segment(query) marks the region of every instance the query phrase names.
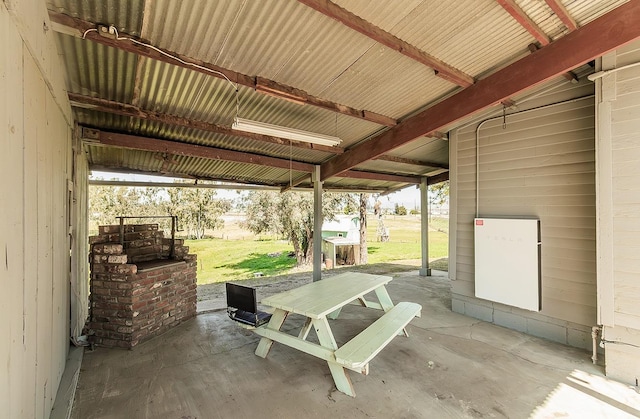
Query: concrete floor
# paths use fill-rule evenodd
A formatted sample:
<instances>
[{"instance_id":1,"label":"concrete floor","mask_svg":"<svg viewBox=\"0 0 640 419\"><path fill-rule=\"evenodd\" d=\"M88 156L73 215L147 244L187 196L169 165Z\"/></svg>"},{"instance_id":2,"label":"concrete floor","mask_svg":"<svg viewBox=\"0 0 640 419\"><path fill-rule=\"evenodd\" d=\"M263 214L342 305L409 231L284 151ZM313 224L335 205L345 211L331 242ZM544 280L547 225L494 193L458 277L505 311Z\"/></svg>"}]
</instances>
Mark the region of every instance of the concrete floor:
<instances>
[{"instance_id":1,"label":"concrete floor","mask_svg":"<svg viewBox=\"0 0 640 419\"><path fill-rule=\"evenodd\" d=\"M526 418L575 417L640 417L640 395L630 388L602 377L602 367L591 364L589 353L529 336L451 312L447 277L419 278L416 271L396 276L387 288L394 301L414 301L423 305L422 317L412 321L408 328L410 338L396 337L371 363L368 377L350 372L357 395L355 399L336 391L326 363L311 356L275 343L266 360L253 355L259 338L253 333L240 328L221 311L205 313L161 336L138 346L131 351L99 348L85 353L71 418L161 418L190 419L243 417L282 418L439 418L490 417ZM378 311L348 306L331 325L339 345L359 332L380 315ZM288 319L291 331L301 324L301 318Z\"/></svg>"}]
</instances>

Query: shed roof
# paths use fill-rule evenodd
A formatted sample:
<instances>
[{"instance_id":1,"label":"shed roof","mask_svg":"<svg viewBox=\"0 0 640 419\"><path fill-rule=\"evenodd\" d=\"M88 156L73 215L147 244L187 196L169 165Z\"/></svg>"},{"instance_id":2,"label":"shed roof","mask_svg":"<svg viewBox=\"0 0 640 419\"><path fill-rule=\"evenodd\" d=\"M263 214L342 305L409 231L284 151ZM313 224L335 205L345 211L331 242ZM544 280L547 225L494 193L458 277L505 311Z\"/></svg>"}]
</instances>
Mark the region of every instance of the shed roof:
<instances>
[{"instance_id":1,"label":"shed roof","mask_svg":"<svg viewBox=\"0 0 640 419\"><path fill-rule=\"evenodd\" d=\"M448 140L445 132L465 117L523 93L528 88L563 74L640 35L638 1L604 0L459 0L448 2L430 0L364 1L291 0L237 1L120 1L46 0L66 68L67 90L82 133L91 169L159 174L283 187L310 187L312 166L320 165L325 188L390 191L416 184L425 176L431 184L448 178ZM319 146L231 130L235 116L339 137L343 140L339 147ZM605 30L613 25L625 30Z\"/></svg>"}]
</instances>

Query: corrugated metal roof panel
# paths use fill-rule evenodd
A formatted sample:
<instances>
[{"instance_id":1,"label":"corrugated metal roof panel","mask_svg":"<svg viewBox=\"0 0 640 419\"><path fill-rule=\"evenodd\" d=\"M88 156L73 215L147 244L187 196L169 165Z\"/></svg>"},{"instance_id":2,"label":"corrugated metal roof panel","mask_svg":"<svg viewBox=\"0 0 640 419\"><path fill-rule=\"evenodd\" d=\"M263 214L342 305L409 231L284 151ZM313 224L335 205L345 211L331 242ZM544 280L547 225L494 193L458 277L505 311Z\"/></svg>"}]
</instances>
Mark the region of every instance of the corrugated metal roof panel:
<instances>
[{"instance_id":1,"label":"corrugated metal roof panel","mask_svg":"<svg viewBox=\"0 0 640 419\"><path fill-rule=\"evenodd\" d=\"M422 0L404 0L400 8L397 1L381 1L373 2L369 0L335 0L334 3L365 20L374 24L381 29L388 32L392 32L396 25L409 15L418 7L426 1Z\"/></svg>"},{"instance_id":2,"label":"corrugated metal roof panel","mask_svg":"<svg viewBox=\"0 0 640 419\"><path fill-rule=\"evenodd\" d=\"M452 83L435 76L433 70L384 46L378 46L371 49L338 78L323 94L341 103L349 103L358 108L367 109L399 119L427 103L438 99L456 88Z\"/></svg>"},{"instance_id":3,"label":"corrugated metal roof panel","mask_svg":"<svg viewBox=\"0 0 640 419\"><path fill-rule=\"evenodd\" d=\"M552 40L562 36L569 32L568 30L546 2L533 0L516 0L516 3Z\"/></svg>"},{"instance_id":4,"label":"corrugated metal roof panel","mask_svg":"<svg viewBox=\"0 0 640 419\"><path fill-rule=\"evenodd\" d=\"M89 2L78 0L46 0L50 9L90 21L116 25L121 31L147 39L156 46L252 76L260 76L306 91L312 95L348 106L401 118L427 107L455 90L456 86L433 75L433 71L294 0L239 1L235 0L194 0L188 4L166 0ZM526 46L535 39L494 0L458 0L451 2L432 0L400 0L392 2L371 2L367 0L335 0L351 12L435 57L475 77L480 77L529 52ZM60 49L66 60L69 91L135 105L145 109L228 126L236 114L235 90L223 80L60 34ZM74 109L78 122L91 127L285 158L318 164L332 157L329 153L278 145L82 109ZM245 182L281 184L300 175L282 169L185 157L171 157L173 163L161 160L161 154L93 146L88 146L92 164L141 171L168 170L185 175ZM240 87L240 117L342 137L345 149L388 128L379 125L311 106L298 105ZM398 157L444 163L448 158L448 143L440 140L420 138L387 153ZM579 24L583 25L625 2L621 0L563 0L564 4ZM567 31L544 1L515 0L553 39ZM357 166L361 170L422 174L431 169L412 164L375 160ZM397 188L399 183L335 177L326 181L325 187L359 187ZM548 98L568 96L561 87ZM498 108L479 113L487 116Z\"/></svg>"},{"instance_id":5,"label":"corrugated metal roof panel","mask_svg":"<svg viewBox=\"0 0 640 419\"><path fill-rule=\"evenodd\" d=\"M235 86L225 80L172 65L144 58L141 63L140 97L138 106L144 109L217 124L231 125L236 112L236 101Z\"/></svg>"},{"instance_id":6,"label":"corrugated metal roof panel","mask_svg":"<svg viewBox=\"0 0 640 419\"><path fill-rule=\"evenodd\" d=\"M66 74L69 85L68 90L75 93L122 102L130 102L133 95L133 82L138 56L123 51L101 45L90 41L61 34L59 38L59 42L67 58L63 62L67 69Z\"/></svg>"},{"instance_id":7,"label":"corrugated metal roof panel","mask_svg":"<svg viewBox=\"0 0 640 419\"><path fill-rule=\"evenodd\" d=\"M630 0L603 0L599 1L587 0L569 0L563 2L569 13L576 21L579 26L583 26L621 5L628 2Z\"/></svg>"},{"instance_id":8,"label":"corrugated metal roof panel","mask_svg":"<svg viewBox=\"0 0 640 419\"><path fill-rule=\"evenodd\" d=\"M274 157L318 164L334 155L328 152L311 149L296 148L285 145L257 142L253 140L240 137L233 137L209 132L205 132L195 129L168 125L160 123L98 112L87 109L76 109L76 117L79 124L91 127L99 127L106 131L130 132L143 137L157 138L226 149Z\"/></svg>"},{"instance_id":9,"label":"corrugated metal roof panel","mask_svg":"<svg viewBox=\"0 0 640 419\"><path fill-rule=\"evenodd\" d=\"M139 104L141 108L202 121L230 126L236 113L236 105L235 90L224 80L198 73L182 68L151 60L144 60L142 83ZM338 135L344 142L342 146L347 146L374 132L381 127L377 124L343 115L316 107L296 104L256 92L251 88L239 86L240 117L330 135Z\"/></svg>"},{"instance_id":10,"label":"corrugated metal roof panel","mask_svg":"<svg viewBox=\"0 0 640 419\"><path fill-rule=\"evenodd\" d=\"M422 161L427 161L436 163L447 164L449 159L449 141L435 138L430 138L422 137L414 141L406 144L386 154L393 156L412 159Z\"/></svg>"},{"instance_id":11,"label":"corrugated metal roof panel","mask_svg":"<svg viewBox=\"0 0 640 419\"><path fill-rule=\"evenodd\" d=\"M145 0L112 0L90 1L64 0L46 0L47 8L62 13L88 21L97 22L107 25L113 24L120 31L133 35L140 36Z\"/></svg>"},{"instance_id":12,"label":"corrugated metal roof panel","mask_svg":"<svg viewBox=\"0 0 640 419\"><path fill-rule=\"evenodd\" d=\"M178 173L192 177L260 184L285 185L289 183L290 178L295 179L306 174L299 171L267 167L253 164L247 164L217 160L213 160L182 156L172 156L167 163L156 153L134 150L127 150L90 144L86 146L89 164L92 169L107 167L131 170L133 172L153 172Z\"/></svg>"},{"instance_id":13,"label":"corrugated metal roof panel","mask_svg":"<svg viewBox=\"0 0 640 419\"><path fill-rule=\"evenodd\" d=\"M495 0L459 0L455 2L424 2L393 31L395 35L454 67L472 76L476 77L496 67L518 55L533 39Z\"/></svg>"}]
</instances>

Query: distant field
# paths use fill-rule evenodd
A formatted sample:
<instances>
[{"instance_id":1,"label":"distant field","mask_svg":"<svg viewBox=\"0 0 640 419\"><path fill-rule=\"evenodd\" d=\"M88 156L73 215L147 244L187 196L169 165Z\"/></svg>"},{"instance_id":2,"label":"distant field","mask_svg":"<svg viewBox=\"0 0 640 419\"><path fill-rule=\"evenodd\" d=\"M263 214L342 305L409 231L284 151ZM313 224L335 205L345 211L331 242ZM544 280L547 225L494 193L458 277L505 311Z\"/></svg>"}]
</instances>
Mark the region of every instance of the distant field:
<instances>
[{"instance_id":1,"label":"distant field","mask_svg":"<svg viewBox=\"0 0 640 419\"><path fill-rule=\"evenodd\" d=\"M286 255L294 249L288 242L268 237L257 237L240 226L241 217L232 217L226 216L224 229L213 233L213 238L201 240L187 240L186 244L190 247L190 252L198 254L198 284L205 284L217 282L252 278L257 271L266 276L278 275L301 270L295 267L295 259ZM376 242L377 221L373 216L368 217L367 235L369 264L399 261L419 265L421 256L420 239L420 216L406 216L385 216L384 223L389 230L390 238L389 242ZM434 219L429 234L429 259L439 259L446 258L448 253L448 219ZM446 269L446 263L439 262L432 266L436 269Z\"/></svg>"}]
</instances>

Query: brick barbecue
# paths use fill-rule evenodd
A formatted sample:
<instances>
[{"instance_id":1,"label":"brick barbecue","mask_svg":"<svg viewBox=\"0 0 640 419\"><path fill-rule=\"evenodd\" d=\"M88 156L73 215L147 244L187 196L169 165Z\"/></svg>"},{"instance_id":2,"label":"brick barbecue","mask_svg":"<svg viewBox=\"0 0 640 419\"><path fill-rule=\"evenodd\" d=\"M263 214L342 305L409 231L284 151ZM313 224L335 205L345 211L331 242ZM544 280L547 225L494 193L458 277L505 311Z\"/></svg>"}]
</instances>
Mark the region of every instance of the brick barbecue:
<instances>
[{"instance_id":1,"label":"brick barbecue","mask_svg":"<svg viewBox=\"0 0 640 419\"><path fill-rule=\"evenodd\" d=\"M183 240L166 238L156 224L100 225L98 235L90 237L91 250L90 259L91 266L90 297L89 342L97 346L131 348L146 340L159 335L196 315L196 277L197 259L195 254L189 254Z\"/></svg>"}]
</instances>

